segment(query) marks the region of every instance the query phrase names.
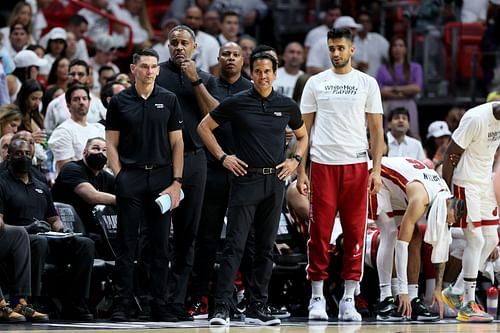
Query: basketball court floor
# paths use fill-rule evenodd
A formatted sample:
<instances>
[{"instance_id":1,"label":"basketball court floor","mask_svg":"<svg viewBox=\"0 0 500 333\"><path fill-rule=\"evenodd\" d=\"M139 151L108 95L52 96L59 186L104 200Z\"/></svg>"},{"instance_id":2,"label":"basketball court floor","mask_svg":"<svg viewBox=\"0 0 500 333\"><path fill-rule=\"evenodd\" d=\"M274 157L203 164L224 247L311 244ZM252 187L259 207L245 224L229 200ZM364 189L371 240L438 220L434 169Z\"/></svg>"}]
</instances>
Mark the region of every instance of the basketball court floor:
<instances>
[{"instance_id":1,"label":"basketball court floor","mask_svg":"<svg viewBox=\"0 0 500 333\"><path fill-rule=\"evenodd\" d=\"M397 324L393 323L384 323L373 321L365 321L361 323L339 323L335 321L323 322L309 322L304 318L291 318L283 320L281 326L266 327L245 325L243 322L233 321L229 327L209 327L207 320L197 320L193 322L166 323L152 322L139 322L113 323L105 321L98 321L90 323L83 323L64 321L41 324L18 324L14 325L0 324L0 332L32 332L61 331L65 333L76 332L81 333L102 330L109 332L140 332L144 333L153 329L155 333L265 333L356 333L360 332L373 333L401 333L419 333L462 332L485 333L500 331L500 320L492 323L460 323L455 320L445 320L435 323L406 322Z\"/></svg>"}]
</instances>

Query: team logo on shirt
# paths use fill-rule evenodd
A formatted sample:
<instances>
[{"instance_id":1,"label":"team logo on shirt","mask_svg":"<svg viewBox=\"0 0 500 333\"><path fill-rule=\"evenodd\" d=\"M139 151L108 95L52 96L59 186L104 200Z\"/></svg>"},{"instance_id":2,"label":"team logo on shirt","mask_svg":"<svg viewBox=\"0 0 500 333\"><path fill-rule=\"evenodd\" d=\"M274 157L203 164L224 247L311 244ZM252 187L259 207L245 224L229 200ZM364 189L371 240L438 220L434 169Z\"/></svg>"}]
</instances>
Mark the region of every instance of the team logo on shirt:
<instances>
[{"instance_id":1,"label":"team logo on shirt","mask_svg":"<svg viewBox=\"0 0 500 333\"><path fill-rule=\"evenodd\" d=\"M35 192L40 193L38 194L43 194L44 193L42 189L35 188Z\"/></svg>"},{"instance_id":2,"label":"team logo on shirt","mask_svg":"<svg viewBox=\"0 0 500 333\"><path fill-rule=\"evenodd\" d=\"M278 117L281 117L282 115L282 113L280 112L274 112L274 115Z\"/></svg>"},{"instance_id":3,"label":"team logo on shirt","mask_svg":"<svg viewBox=\"0 0 500 333\"><path fill-rule=\"evenodd\" d=\"M156 103L155 106L157 109L161 109L164 108L164 104L162 103Z\"/></svg>"},{"instance_id":4,"label":"team logo on shirt","mask_svg":"<svg viewBox=\"0 0 500 333\"><path fill-rule=\"evenodd\" d=\"M330 92L333 94L338 95L356 95L358 90L358 88L352 85L325 85L325 91Z\"/></svg>"}]
</instances>

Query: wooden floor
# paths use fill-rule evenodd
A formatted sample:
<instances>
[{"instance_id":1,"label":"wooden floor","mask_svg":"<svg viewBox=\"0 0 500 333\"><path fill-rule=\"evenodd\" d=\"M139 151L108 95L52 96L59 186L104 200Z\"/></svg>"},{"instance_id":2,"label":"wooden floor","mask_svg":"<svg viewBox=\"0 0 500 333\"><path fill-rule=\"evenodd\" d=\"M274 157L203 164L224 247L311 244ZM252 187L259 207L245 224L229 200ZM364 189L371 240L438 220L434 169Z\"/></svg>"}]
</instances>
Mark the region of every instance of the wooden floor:
<instances>
[{"instance_id":1,"label":"wooden floor","mask_svg":"<svg viewBox=\"0 0 500 333\"><path fill-rule=\"evenodd\" d=\"M281 326L267 327L246 325L241 322L232 322L230 327L208 327L208 322L204 320L192 322L170 323L142 322L119 323L101 322L87 323L61 322L45 324L24 324L10 325L0 324L0 332L31 332L64 331L64 333L76 332L80 333L87 332L94 332L98 330L105 330L109 332L147 332L153 328L155 333L273 333L355 333L359 332L374 333L384 332L397 333L426 332L430 333L449 332L465 332L484 333L500 331L500 321L486 324L476 323L460 323L454 320L447 320L436 323L421 323L413 322L398 324L381 323L373 321L356 324L332 322L323 323L302 321L297 317L292 320L284 320Z\"/></svg>"}]
</instances>

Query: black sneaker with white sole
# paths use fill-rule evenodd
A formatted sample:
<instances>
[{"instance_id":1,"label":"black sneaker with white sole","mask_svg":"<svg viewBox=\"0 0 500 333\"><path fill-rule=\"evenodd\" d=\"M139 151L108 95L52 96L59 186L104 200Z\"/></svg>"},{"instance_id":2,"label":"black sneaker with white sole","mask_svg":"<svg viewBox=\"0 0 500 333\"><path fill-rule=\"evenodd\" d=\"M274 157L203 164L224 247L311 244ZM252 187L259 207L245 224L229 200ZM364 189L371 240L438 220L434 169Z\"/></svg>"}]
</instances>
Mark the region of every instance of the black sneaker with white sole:
<instances>
[{"instance_id":1,"label":"black sneaker with white sole","mask_svg":"<svg viewBox=\"0 0 500 333\"><path fill-rule=\"evenodd\" d=\"M439 321L440 317L438 313L435 313L429 310L418 297L414 298L411 302L412 310L411 319L415 321L430 322Z\"/></svg>"},{"instance_id":2,"label":"black sneaker with white sole","mask_svg":"<svg viewBox=\"0 0 500 333\"><path fill-rule=\"evenodd\" d=\"M268 305L269 313L274 317L280 319L289 318L290 316L290 312L283 308L281 309L279 309L275 307Z\"/></svg>"},{"instance_id":3,"label":"black sneaker with white sole","mask_svg":"<svg viewBox=\"0 0 500 333\"><path fill-rule=\"evenodd\" d=\"M281 324L281 320L271 315L268 306L261 302L253 302L250 306L245 312L245 323L250 324L255 324L265 326L272 326Z\"/></svg>"},{"instance_id":4,"label":"black sneaker with white sole","mask_svg":"<svg viewBox=\"0 0 500 333\"><path fill-rule=\"evenodd\" d=\"M223 303L219 303L215 305L215 309L213 315L209 320L209 324L215 326L224 326L229 325L230 321L230 316L229 309L227 305Z\"/></svg>"},{"instance_id":5,"label":"black sneaker with white sole","mask_svg":"<svg viewBox=\"0 0 500 333\"><path fill-rule=\"evenodd\" d=\"M397 305L394 297L390 296L391 297L386 297L383 301L378 304L377 309L377 321L403 321L404 319L402 315L397 310Z\"/></svg>"}]
</instances>

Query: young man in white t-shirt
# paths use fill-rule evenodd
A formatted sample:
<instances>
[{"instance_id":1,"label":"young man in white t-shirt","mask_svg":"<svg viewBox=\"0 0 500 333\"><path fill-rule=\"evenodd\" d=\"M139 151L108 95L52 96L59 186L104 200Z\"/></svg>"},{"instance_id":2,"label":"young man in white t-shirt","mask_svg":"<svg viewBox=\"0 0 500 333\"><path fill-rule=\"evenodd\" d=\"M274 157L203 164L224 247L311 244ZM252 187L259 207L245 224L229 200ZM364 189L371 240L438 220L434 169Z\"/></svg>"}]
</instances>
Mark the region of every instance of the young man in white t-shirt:
<instances>
[{"instance_id":1,"label":"young man in white t-shirt","mask_svg":"<svg viewBox=\"0 0 500 333\"><path fill-rule=\"evenodd\" d=\"M273 83L273 88L278 92L288 97L292 98L295 86L297 80L304 72L300 69L304 63L304 48L299 42L290 42L284 50L282 58L284 62L283 66L278 68L276 80Z\"/></svg>"},{"instance_id":2,"label":"young man in white t-shirt","mask_svg":"<svg viewBox=\"0 0 500 333\"><path fill-rule=\"evenodd\" d=\"M443 300L453 309L459 309L457 319L461 321L476 322L489 322L493 320L492 316L480 309L475 300L476 281L479 269L484 263L489 255L498 243L498 236L497 232L499 221L497 211L497 204L492 187L491 175L495 153L500 143L500 103L491 102L480 105L467 111L461 120L458 127L452 135L451 141L445 153L443 168L443 177L452 189L454 196L465 201L465 213L463 218L457 222L457 227L462 227L467 244L464 250L462 262L463 272L463 279L459 279L454 286L443 290ZM463 305L460 299L463 292Z\"/></svg>"},{"instance_id":3,"label":"young man in white t-shirt","mask_svg":"<svg viewBox=\"0 0 500 333\"><path fill-rule=\"evenodd\" d=\"M354 53L352 30L346 29L333 29L327 33L328 47L333 68L324 71L310 78L305 85L301 101L301 109L306 126L311 136L311 217L309 225L308 260L307 275L312 284L312 295L309 308L309 320L327 320L326 306L323 294L323 281L328 278L327 268L329 264L328 248L335 217L339 212L344 234L344 249L345 253L342 272L342 277L345 281L344 295L340 303L339 320L346 321L361 321L361 316L356 310L354 304L354 292L362 277L363 267L364 243L366 225L368 188L377 193L382 184L380 175L382 150L384 145L382 119L383 111L379 88L374 78L351 67L351 58ZM304 195L309 192L309 181L302 163L298 174L297 189ZM373 156L373 169L370 176L367 169L368 153L368 141L366 135L366 124L368 125Z\"/></svg>"}]
</instances>

